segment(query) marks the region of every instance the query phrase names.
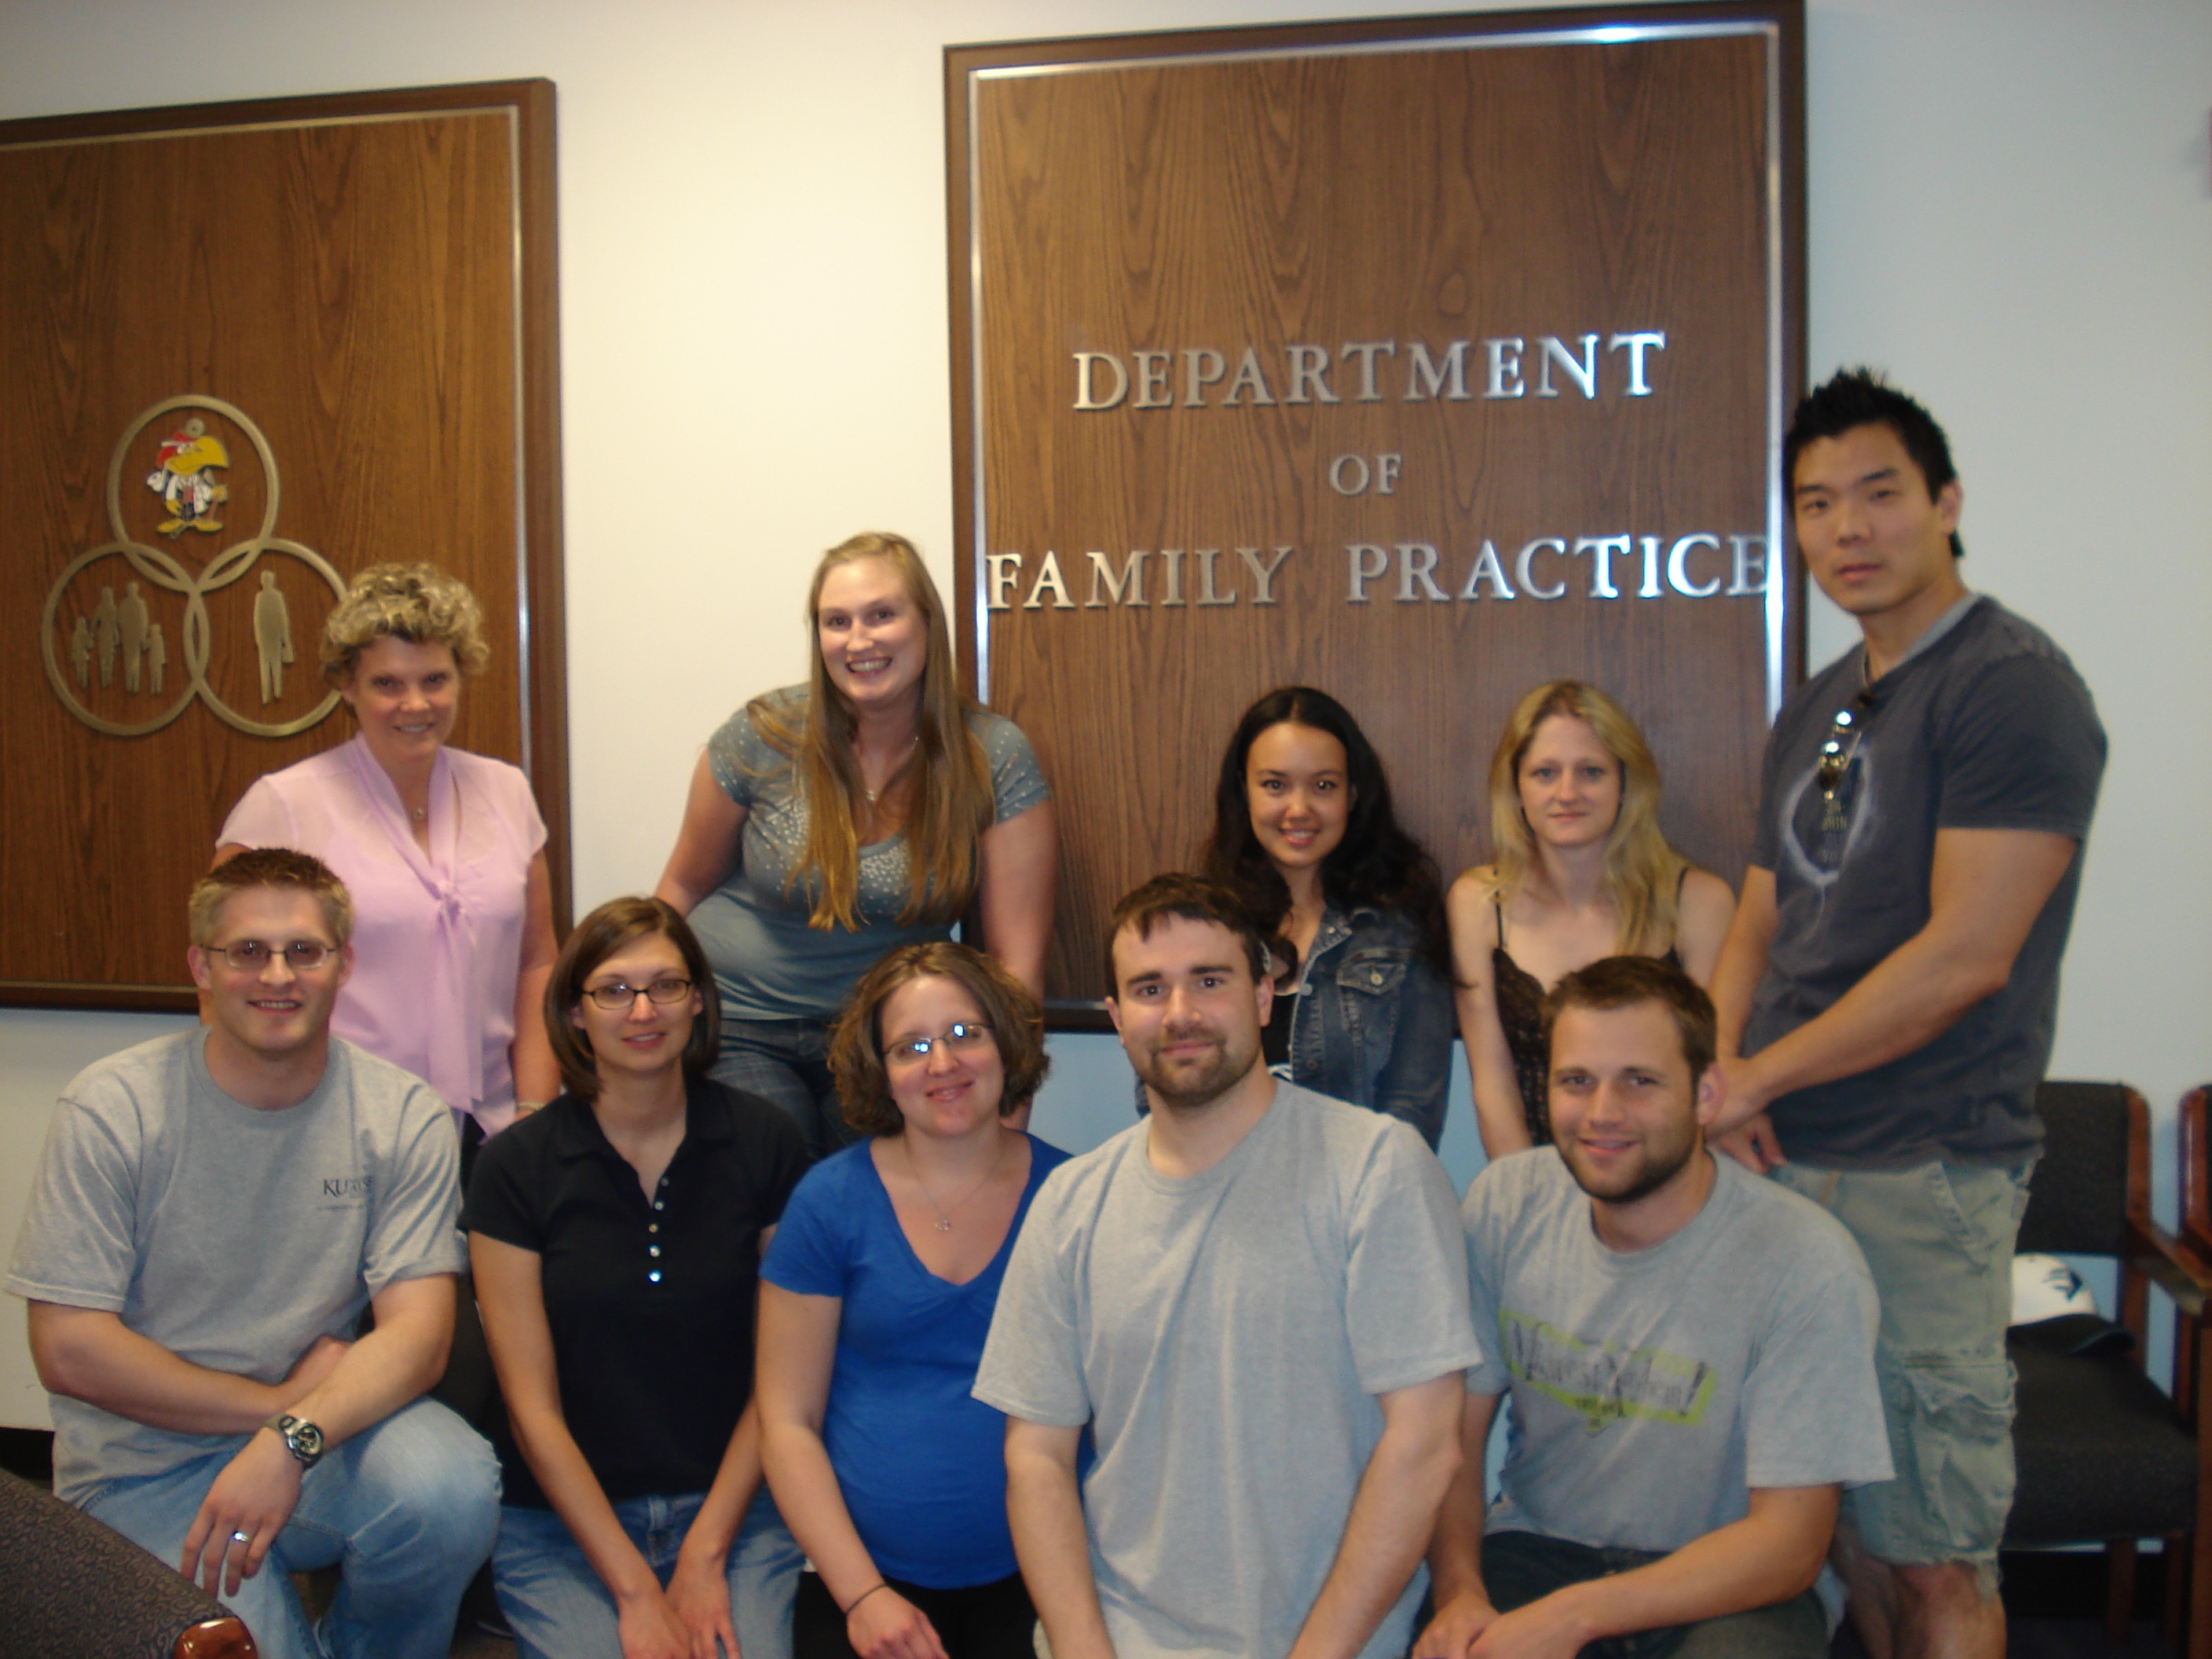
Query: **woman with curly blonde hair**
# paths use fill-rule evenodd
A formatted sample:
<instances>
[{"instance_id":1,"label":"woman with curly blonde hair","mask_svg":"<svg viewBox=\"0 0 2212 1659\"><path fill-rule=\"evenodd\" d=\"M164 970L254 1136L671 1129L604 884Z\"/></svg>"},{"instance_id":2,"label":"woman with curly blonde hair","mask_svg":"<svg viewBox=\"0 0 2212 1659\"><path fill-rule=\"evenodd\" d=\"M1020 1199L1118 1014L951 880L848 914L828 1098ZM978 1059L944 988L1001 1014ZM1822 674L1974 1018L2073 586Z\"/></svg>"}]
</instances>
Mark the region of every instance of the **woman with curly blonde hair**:
<instances>
[{"instance_id":1,"label":"woman with curly blonde hair","mask_svg":"<svg viewBox=\"0 0 2212 1659\"><path fill-rule=\"evenodd\" d=\"M556 952L544 825L526 776L514 766L450 746L463 681L482 672L490 659L482 611L468 586L430 564L383 563L362 569L325 624L321 672L353 712L358 728L351 741L256 781L232 811L218 837L217 862L248 847L285 846L318 856L343 878L354 901L356 964L331 1020L336 1034L428 1081L461 1114L466 1146L559 1092L560 1077L539 1008Z\"/></svg>"},{"instance_id":2,"label":"woman with curly blonde hair","mask_svg":"<svg viewBox=\"0 0 2212 1659\"><path fill-rule=\"evenodd\" d=\"M986 948L1034 995L1041 993L1058 856L1049 789L1022 732L961 691L944 605L913 544L896 535L864 532L824 553L817 567L805 607L811 645L808 682L755 696L714 734L695 769L681 830L655 894L689 916L713 964L726 1016L719 1079L769 1097L793 1115L817 1157L848 1140L825 1058L830 1023L854 984L889 949L945 938L973 902Z\"/></svg>"},{"instance_id":3,"label":"woman with curly blonde hair","mask_svg":"<svg viewBox=\"0 0 2212 1659\"><path fill-rule=\"evenodd\" d=\"M1498 745L1489 775L1493 862L1464 872L1448 893L1447 911L1460 989L1455 993L1481 1137L1491 1158L1548 1141L1547 1078L1540 1005L1547 988L1566 975L1607 956L1642 954L1677 963L1701 985L1709 983L1734 910L1734 895L1722 878L1696 867L1667 842L1658 825L1661 777L1641 731L1618 702L1592 685L1564 679L1536 687L1517 703Z\"/></svg>"}]
</instances>

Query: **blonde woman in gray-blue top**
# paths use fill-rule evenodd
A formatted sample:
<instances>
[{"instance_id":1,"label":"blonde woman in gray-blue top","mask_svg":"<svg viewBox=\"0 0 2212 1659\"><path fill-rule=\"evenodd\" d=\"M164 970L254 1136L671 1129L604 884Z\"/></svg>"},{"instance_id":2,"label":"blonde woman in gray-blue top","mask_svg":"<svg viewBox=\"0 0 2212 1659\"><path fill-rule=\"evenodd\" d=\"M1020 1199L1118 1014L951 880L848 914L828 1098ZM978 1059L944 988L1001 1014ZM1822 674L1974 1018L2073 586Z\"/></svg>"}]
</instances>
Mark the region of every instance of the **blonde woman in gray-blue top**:
<instances>
[{"instance_id":1,"label":"blonde woman in gray-blue top","mask_svg":"<svg viewBox=\"0 0 2212 1659\"><path fill-rule=\"evenodd\" d=\"M950 938L952 924L974 904L989 952L1035 995L1041 995L1057 867L1056 830L1048 787L1025 738L1012 722L985 711L959 690L944 605L913 544L896 535L864 532L824 553L810 588L806 616L814 643L808 683L756 696L715 733L695 770L681 831L655 894L686 914L714 968L725 1016L717 1079L768 1097L794 1116L817 1158L848 1140L825 1060L828 1025L854 981L886 951L900 945Z\"/></svg>"}]
</instances>

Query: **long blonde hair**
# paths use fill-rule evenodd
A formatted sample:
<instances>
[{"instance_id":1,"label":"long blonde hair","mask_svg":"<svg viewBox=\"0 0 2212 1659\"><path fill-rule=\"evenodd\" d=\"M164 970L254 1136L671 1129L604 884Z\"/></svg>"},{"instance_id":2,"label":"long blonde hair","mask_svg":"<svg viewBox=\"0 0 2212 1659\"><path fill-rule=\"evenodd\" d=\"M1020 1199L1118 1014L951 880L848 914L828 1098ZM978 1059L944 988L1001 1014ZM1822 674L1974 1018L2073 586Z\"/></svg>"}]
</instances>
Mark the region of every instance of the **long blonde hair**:
<instances>
[{"instance_id":1,"label":"long blonde hair","mask_svg":"<svg viewBox=\"0 0 2212 1659\"><path fill-rule=\"evenodd\" d=\"M864 792L853 749L856 720L849 702L828 677L818 634L819 597L828 574L842 565L875 557L890 562L925 622L926 641L916 756L920 771L905 827L910 888L898 922L951 920L966 909L979 882L978 842L994 821L995 802L989 768L967 717L978 706L960 689L943 603L916 550L904 537L884 532L861 532L823 553L810 586L805 613L809 640L809 694L802 723L765 696L749 702L748 714L764 743L791 760L807 804L809 820L803 856L792 871L785 890L812 872L821 878L809 923L817 929L858 928L858 840L853 802Z\"/></svg>"},{"instance_id":2,"label":"long blonde hair","mask_svg":"<svg viewBox=\"0 0 2212 1659\"><path fill-rule=\"evenodd\" d=\"M1657 824L1662 780L1642 732L1620 705L1602 691L1581 681L1560 680L1540 685L1522 697L1513 710L1493 757L1489 779L1493 861L1491 890L1501 901L1521 892L1537 862L1536 848L1520 801L1518 769L1541 722L1557 715L1583 720L1620 767L1620 806L1605 843L1604 887L1619 918L1618 948L1632 955L1645 944L1671 941L1676 929L1679 884L1688 861L1666 841Z\"/></svg>"}]
</instances>

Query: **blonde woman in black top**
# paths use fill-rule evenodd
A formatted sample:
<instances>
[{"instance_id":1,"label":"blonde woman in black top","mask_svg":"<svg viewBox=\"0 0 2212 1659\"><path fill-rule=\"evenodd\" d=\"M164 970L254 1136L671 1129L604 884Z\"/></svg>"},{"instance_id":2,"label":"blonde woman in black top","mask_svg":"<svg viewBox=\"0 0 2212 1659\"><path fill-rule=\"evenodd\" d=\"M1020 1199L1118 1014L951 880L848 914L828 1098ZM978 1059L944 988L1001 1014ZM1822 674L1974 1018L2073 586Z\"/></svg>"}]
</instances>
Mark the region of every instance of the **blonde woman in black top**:
<instances>
[{"instance_id":1,"label":"blonde woman in black top","mask_svg":"<svg viewBox=\"0 0 2212 1659\"><path fill-rule=\"evenodd\" d=\"M1547 989L1565 975L1610 955L1641 954L1673 959L1702 986L1709 982L1734 911L1734 896L1724 880L1693 866L1666 841L1658 826L1660 775L1642 733L1620 706L1600 690L1565 679L1536 687L1516 705L1489 772L1493 862L1464 872L1447 896L1460 1028L1468 1057L1477 1120L1486 1155L1492 1158L1549 1141L1546 1066L1539 1006Z\"/></svg>"}]
</instances>

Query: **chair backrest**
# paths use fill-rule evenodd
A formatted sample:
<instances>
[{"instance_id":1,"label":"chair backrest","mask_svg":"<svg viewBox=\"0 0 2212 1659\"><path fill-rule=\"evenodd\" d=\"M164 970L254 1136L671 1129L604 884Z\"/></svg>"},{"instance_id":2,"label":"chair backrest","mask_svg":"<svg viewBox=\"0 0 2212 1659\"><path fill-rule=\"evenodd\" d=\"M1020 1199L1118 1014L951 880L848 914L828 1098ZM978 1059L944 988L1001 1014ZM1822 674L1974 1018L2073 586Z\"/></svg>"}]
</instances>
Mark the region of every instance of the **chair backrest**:
<instances>
[{"instance_id":1,"label":"chair backrest","mask_svg":"<svg viewBox=\"0 0 2212 1659\"><path fill-rule=\"evenodd\" d=\"M88 1516L14 1475L0 1472L0 1658L172 1659L172 1656L252 1656L256 1650L241 1622L179 1572Z\"/></svg>"},{"instance_id":2,"label":"chair backrest","mask_svg":"<svg viewBox=\"0 0 2212 1659\"><path fill-rule=\"evenodd\" d=\"M2016 1245L2020 1251L2125 1257L2128 1251L2127 1222L2132 1203L2141 1202L2148 1178L2147 1127L2139 1096L2121 1084L2048 1081L2039 1086L2035 1103L2045 1132L2042 1154L2031 1180L2030 1196Z\"/></svg>"}]
</instances>

